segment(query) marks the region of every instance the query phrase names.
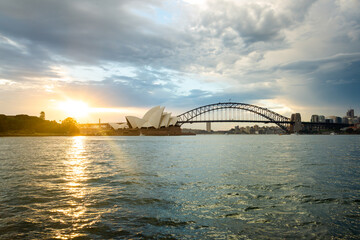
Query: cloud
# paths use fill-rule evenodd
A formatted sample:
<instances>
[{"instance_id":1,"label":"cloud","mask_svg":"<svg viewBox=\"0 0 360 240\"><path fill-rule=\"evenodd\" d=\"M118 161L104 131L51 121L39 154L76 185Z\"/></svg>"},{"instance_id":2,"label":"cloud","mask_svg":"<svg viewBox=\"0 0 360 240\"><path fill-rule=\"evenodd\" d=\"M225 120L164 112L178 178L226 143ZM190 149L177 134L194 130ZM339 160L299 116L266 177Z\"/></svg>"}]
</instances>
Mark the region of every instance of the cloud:
<instances>
[{"instance_id":1,"label":"cloud","mask_svg":"<svg viewBox=\"0 0 360 240\"><path fill-rule=\"evenodd\" d=\"M360 100L355 93L359 88L360 17L358 1L326 0L310 0L294 1L272 0L243 1L217 0L201 1L201 4L191 4L187 1L144 0L128 1L106 0L101 2L80 0L74 1L2 0L0 4L0 74L2 102L11 94L31 96L30 91L45 92L44 99L65 94L77 96L91 96L110 106L141 106L164 105L183 108L194 103L201 105L231 99L245 103L260 102L266 103L273 99L285 99L300 106L315 104L321 106L346 104Z\"/></svg>"},{"instance_id":2,"label":"cloud","mask_svg":"<svg viewBox=\"0 0 360 240\"><path fill-rule=\"evenodd\" d=\"M342 69L350 64L350 66L352 62L356 62L360 60L360 52L356 53L339 54L325 58L319 59L315 59L290 63L278 66L277 69L295 71L301 73L307 73L317 71L331 71L334 69Z\"/></svg>"},{"instance_id":3,"label":"cloud","mask_svg":"<svg viewBox=\"0 0 360 240\"><path fill-rule=\"evenodd\" d=\"M97 64L102 61L115 61L148 64L151 60L165 57L172 54L175 48L173 40L177 32L167 27L160 27L144 16L137 14L138 10L151 11L146 8L160 5L160 1L114 1L108 0L101 3L94 1L22 1L18 2L10 1L1 1L0 32L6 36L17 39L24 39L28 40L28 46L39 46L50 51L55 54L74 60L86 63Z\"/></svg>"},{"instance_id":4,"label":"cloud","mask_svg":"<svg viewBox=\"0 0 360 240\"><path fill-rule=\"evenodd\" d=\"M265 42L283 40L282 31L292 26L301 22L305 17L308 10L314 1L285 1L261 2L261 4L256 2L249 2L223 1L210 1L208 10L203 12L200 18L200 22L198 28L212 37L221 37L226 46L232 46L238 42L244 41L247 44L252 44L261 41Z\"/></svg>"},{"instance_id":5,"label":"cloud","mask_svg":"<svg viewBox=\"0 0 360 240\"><path fill-rule=\"evenodd\" d=\"M293 92L293 96L298 95L296 98L304 104L341 106L354 105L360 100L360 96L358 93L360 90L360 52L356 53L339 54L326 58L295 62L283 65L278 68L277 69L285 74L292 76L299 81L289 82L287 83L290 89L295 85L299 84L303 86L303 91ZM304 96L309 96L306 98L302 97Z\"/></svg>"}]
</instances>

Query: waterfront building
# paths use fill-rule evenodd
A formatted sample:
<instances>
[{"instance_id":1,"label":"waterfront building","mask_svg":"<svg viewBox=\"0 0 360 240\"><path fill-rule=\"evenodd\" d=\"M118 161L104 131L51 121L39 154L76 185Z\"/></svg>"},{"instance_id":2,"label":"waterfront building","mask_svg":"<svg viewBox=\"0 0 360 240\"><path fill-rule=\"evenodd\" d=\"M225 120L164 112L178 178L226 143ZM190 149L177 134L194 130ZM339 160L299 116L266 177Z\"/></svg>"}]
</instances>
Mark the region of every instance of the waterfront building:
<instances>
[{"instance_id":1,"label":"waterfront building","mask_svg":"<svg viewBox=\"0 0 360 240\"><path fill-rule=\"evenodd\" d=\"M110 126L115 130L121 129L125 129L129 128L128 124L126 123L109 123Z\"/></svg>"},{"instance_id":2,"label":"waterfront building","mask_svg":"<svg viewBox=\"0 0 360 240\"><path fill-rule=\"evenodd\" d=\"M337 123L338 124L342 123L342 118L337 116L330 116L326 118L331 119L332 119L332 123Z\"/></svg>"},{"instance_id":3,"label":"waterfront building","mask_svg":"<svg viewBox=\"0 0 360 240\"><path fill-rule=\"evenodd\" d=\"M354 109L349 109L346 114L347 117L354 118L355 114L354 116Z\"/></svg>"},{"instance_id":4,"label":"waterfront building","mask_svg":"<svg viewBox=\"0 0 360 240\"><path fill-rule=\"evenodd\" d=\"M144 128L153 128L157 129L162 128L166 128L171 126L175 126L178 120L179 119L175 116L171 116L171 113L164 112L164 107L157 106L152 108L144 114L143 118L139 118L134 116L127 116L125 117L127 122L128 127L132 129L139 128L137 129Z\"/></svg>"},{"instance_id":5,"label":"waterfront building","mask_svg":"<svg viewBox=\"0 0 360 240\"><path fill-rule=\"evenodd\" d=\"M342 119L342 123L345 124L349 124L349 118L346 116L345 115Z\"/></svg>"},{"instance_id":6,"label":"waterfront building","mask_svg":"<svg viewBox=\"0 0 360 240\"><path fill-rule=\"evenodd\" d=\"M319 122L324 123L325 123L325 116L323 115L319 115Z\"/></svg>"},{"instance_id":7,"label":"waterfront building","mask_svg":"<svg viewBox=\"0 0 360 240\"><path fill-rule=\"evenodd\" d=\"M315 123L319 122L319 116L317 115L312 115L311 118L310 122L314 122Z\"/></svg>"},{"instance_id":8,"label":"waterfront building","mask_svg":"<svg viewBox=\"0 0 360 240\"><path fill-rule=\"evenodd\" d=\"M341 124L342 122L342 118L337 116L335 119L335 123Z\"/></svg>"},{"instance_id":9,"label":"waterfront building","mask_svg":"<svg viewBox=\"0 0 360 240\"><path fill-rule=\"evenodd\" d=\"M325 121L327 123L334 123L334 120L330 118L326 118Z\"/></svg>"}]
</instances>

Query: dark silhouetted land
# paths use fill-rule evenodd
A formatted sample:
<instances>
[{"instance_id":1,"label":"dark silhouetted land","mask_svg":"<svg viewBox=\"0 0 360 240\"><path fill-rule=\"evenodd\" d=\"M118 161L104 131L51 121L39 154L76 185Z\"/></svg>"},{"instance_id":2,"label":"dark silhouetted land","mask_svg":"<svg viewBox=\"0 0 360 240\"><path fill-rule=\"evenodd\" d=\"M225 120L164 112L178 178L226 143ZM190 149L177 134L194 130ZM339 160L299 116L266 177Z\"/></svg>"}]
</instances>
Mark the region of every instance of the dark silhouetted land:
<instances>
[{"instance_id":1,"label":"dark silhouetted land","mask_svg":"<svg viewBox=\"0 0 360 240\"><path fill-rule=\"evenodd\" d=\"M1 114L0 117L0 136L40 136L73 135L77 135L79 132L76 121L71 118L67 118L63 120L61 124L54 121L45 120L35 116L21 115L12 116L8 116Z\"/></svg>"}]
</instances>

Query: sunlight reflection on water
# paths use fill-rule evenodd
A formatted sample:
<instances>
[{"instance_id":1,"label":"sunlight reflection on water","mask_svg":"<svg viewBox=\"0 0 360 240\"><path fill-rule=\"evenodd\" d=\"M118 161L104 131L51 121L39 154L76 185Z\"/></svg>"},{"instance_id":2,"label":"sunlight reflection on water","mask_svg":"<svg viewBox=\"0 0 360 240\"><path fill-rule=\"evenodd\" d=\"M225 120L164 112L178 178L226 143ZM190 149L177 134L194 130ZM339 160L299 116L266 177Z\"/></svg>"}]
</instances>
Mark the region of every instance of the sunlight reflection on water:
<instances>
[{"instance_id":1,"label":"sunlight reflection on water","mask_svg":"<svg viewBox=\"0 0 360 240\"><path fill-rule=\"evenodd\" d=\"M54 210L55 212L60 213L59 218L53 220L62 222L62 223L71 225L71 228L67 229L57 230L55 238L60 239L70 239L87 235L86 234L77 232L81 229L96 222L96 219L90 222L84 219L84 215L87 211L86 203L86 199L84 199L89 192L86 185L86 180L88 179L86 170L88 163L84 141L85 137L80 136L72 137L72 143L66 151L66 157L63 164L65 165L65 173L64 180L66 184L63 189L68 192L69 195L66 207Z\"/></svg>"}]
</instances>

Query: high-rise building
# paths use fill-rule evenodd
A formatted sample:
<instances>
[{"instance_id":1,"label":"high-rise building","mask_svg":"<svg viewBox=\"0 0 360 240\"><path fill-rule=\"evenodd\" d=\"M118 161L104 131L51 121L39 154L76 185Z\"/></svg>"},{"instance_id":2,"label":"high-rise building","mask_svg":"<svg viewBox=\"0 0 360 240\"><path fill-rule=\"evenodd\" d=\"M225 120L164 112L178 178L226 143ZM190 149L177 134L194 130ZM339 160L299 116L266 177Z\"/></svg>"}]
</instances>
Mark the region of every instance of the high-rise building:
<instances>
[{"instance_id":1,"label":"high-rise building","mask_svg":"<svg viewBox=\"0 0 360 240\"><path fill-rule=\"evenodd\" d=\"M342 122L342 118L337 116L335 119L335 123L337 123L341 124Z\"/></svg>"},{"instance_id":2,"label":"high-rise building","mask_svg":"<svg viewBox=\"0 0 360 240\"><path fill-rule=\"evenodd\" d=\"M328 117L327 118L327 119L331 119L332 121L332 123L342 123L342 118L337 116L330 116Z\"/></svg>"},{"instance_id":3,"label":"high-rise building","mask_svg":"<svg viewBox=\"0 0 360 240\"><path fill-rule=\"evenodd\" d=\"M319 116L317 115L313 115L312 114L311 119L310 121L315 123L318 122L319 122Z\"/></svg>"},{"instance_id":4,"label":"high-rise building","mask_svg":"<svg viewBox=\"0 0 360 240\"><path fill-rule=\"evenodd\" d=\"M329 118L326 118L325 121L327 123L334 123L334 120Z\"/></svg>"},{"instance_id":5,"label":"high-rise building","mask_svg":"<svg viewBox=\"0 0 360 240\"><path fill-rule=\"evenodd\" d=\"M325 123L325 116L323 115L319 115L319 122L324 123Z\"/></svg>"},{"instance_id":6,"label":"high-rise building","mask_svg":"<svg viewBox=\"0 0 360 240\"><path fill-rule=\"evenodd\" d=\"M346 114L347 118L348 117L354 118L354 109L349 109Z\"/></svg>"}]
</instances>

